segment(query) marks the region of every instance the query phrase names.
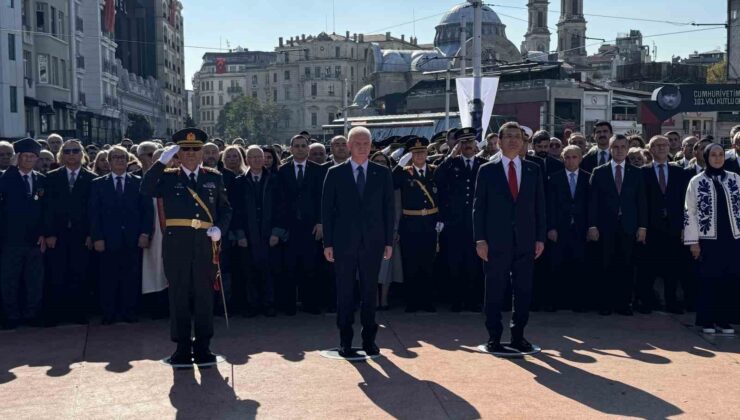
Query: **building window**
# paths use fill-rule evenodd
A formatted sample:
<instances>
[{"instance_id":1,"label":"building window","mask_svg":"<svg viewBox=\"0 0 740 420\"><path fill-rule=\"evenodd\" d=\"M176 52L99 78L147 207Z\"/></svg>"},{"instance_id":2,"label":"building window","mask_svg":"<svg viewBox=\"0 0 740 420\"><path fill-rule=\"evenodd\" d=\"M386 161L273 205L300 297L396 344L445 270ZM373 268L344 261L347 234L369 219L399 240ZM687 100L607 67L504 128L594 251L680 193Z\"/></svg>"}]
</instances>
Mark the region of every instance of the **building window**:
<instances>
[{"instance_id":1,"label":"building window","mask_svg":"<svg viewBox=\"0 0 740 420\"><path fill-rule=\"evenodd\" d=\"M18 112L17 101L17 87L15 86L11 86L9 87L10 103L10 112L12 113L16 113Z\"/></svg>"},{"instance_id":2,"label":"building window","mask_svg":"<svg viewBox=\"0 0 740 420\"><path fill-rule=\"evenodd\" d=\"M352 79L354 79L354 67L350 67L350 74Z\"/></svg>"},{"instance_id":3,"label":"building window","mask_svg":"<svg viewBox=\"0 0 740 420\"><path fill-rule=\"evenodd\" d=\"M312 83L311 86L311 96L317 96L317 85L316 83Z\"/></svg>"},{"instance_id":4,"label":"building window","mask_svg":"<svg viewBox=\"0 0 740 420\"><path fill-rule=\"evenodd\" d=\"M335 66L335 77L340 78L341 76L342 71L342 67L340 66Z\"/></svg>"},{"instance_id":5,"label":"building window","mask_svg":"<svg viewBox=\"0 0 740 420\"><path fill-rule=\"evenodd\" d=\"M321 68L317 66L318 67L314 67L314 75L316 78L320 78L321 76Z\"/></svg>"},{"instance_id":6,"label":"building window","mask_svg":"<svg viewBox=\"0 0 740 420\"><path fill-rule=\"evenodd\" d=\"M24 74L24 76L29 79L32 79L32 73L33 69L32 64L32 56L30 51L23 50Z\"/></svg>"},{"instance_id":7,"label":"building window","mask_svg":"<svg viewBox=\"0 0 740 420\"><path fill-rule=\"evenodd\" d=\"M16 49L15 47L16 43L16 39L15 34L8 34L8 52L9 60L14 61L16 60Z\"/></svg>"},{"instance_id":8,"label":"building window","mask_svg":"<svg viewBox=\"0 0 740 420\"><path fill-rule=\"evenodd\" d=\"M538 13L538 28L543 28L546 26L544 22L544 13L540 11Z\"/></svg>"},{"instance_id":9,"label":"building window","mask_svg":"<svg viewBox=\"0 0 740 420\"><path fill-rule=\"evenodd\" d=\"M325 67L325 77L330 78L332 73L331 68L332 67L329 66Z\"/></svg>"},{"instance_id":10,"label":"building window","mask_svg":"<svg viewBox=\"0 0 740 420\"><path fill-rule=\"evenodd\" d=\"M64 59L60 59L60 63L61 83L63 88L68 88L67 79L67 71L66 62Z\"/></svg>"},{"instance_id":11,"label":"building window","mask_svg":"<svg viewBox=\"0 0 740 420\"><path fill-rule=\"evenodd\" d=\"M277 89L273 89L273 102L277 102L278 100L278 93Z\"/></svg>"},{"instance_id":12,"label":"building window","mask_svg":"<svg viewBox=\"0 0 740 420\"><path fill-rule=\"evenodd\" d=\"M218 89L219 91L223 91L223 81L221 80L219 80L218 85Z\"/></svg>"},{"instance_id":13,"label":"building window","mask_svg":"<svg viewBox=\"0 0 740 420\"><path fill-rule=\"evenodd\" d=\"M290 100L291 98L291 94L289 86L284 89L284 92L285 100Z\"/></svg>"},{"instance_id":14,"label":"building window","mask_svg":"<svg viewBox=\"0 0 740 420\"><path fill-rule=\"evenodd\" d=\"M305 74L305 78L307 78L307 79L311 77L311 71L310 67L306 67L304 72Z\"/></svg>"},{"instance_id":15,"label":"building window","mask_svg":"<svg viewBox=\"0 0 740 420\"><path fill-rule=\"evenodd\" d=\"M316 127L318 124L318 116L316 112L312 112L311 115L311 123L312 127Z\"/></svg>"},{"instance_id":16,"label":"building window","mask_svg":"<svg viewBox=\"0 0 740 420\"><path fill-rule=\"evenodd\" d=\"M277 73L273 73L273 83L277 83Z\"/></svg>"},{"instance_id":17,"label":"building window","mask_svg":"<svg viewBox=\"0 0 740 420\"><path fill-rule=\"evenodd\" d=\"M58 35L57 30L57 22L55 18L56 16L56 10L54 6L50 7L50 12L49 19L51 27L51 33L54 37Z\"/></svg>"},{"instance_id":18,"label":"building window","mask_svg":"<svg viewBox=\"0 0 740 420\"><path fill-rule=\"evenodd\" d=\"M14 0L9 0L8 3L8 7L12 9L13 7L14 9Z\"/></svg>"},{"instance_id":19,"label":"building window","mask_svg":"<svg viewBox=\"0 0 740 420\"><path fill-rule=\"evenodd\" d=\"M258 98L258 94L256 90L253 90L252 93L252 98L256 99Z\"/></svg>"},{"instance_id":20,"label":"building window","mask_svg":"<svg viewBox=\"0 0 740 420\"><path fill-rule=\"evenodd\" d=\"M222 106L224 105L224 100L222 95L219 95L219 105Z\"/></svg>"},{"instance_id":21,"label":"building window","mask_svg":"<svg viewBox=\"0 0 740 420\"><path fill-rule=\"evenodd\" d=\"M335 116L335 114L331 112L329 112L328 115L328 120L327 124L332 124L334 120Z\"/></svg>"},{"instance_id":22,"label":"building window","mask_svg":"<svg viewBox=\"0 0 740 420\"><path fill-rule=\"evenodd\" d=\"M335 89L333 84L330 84L328 87L328 95L330 96L334 96L335 94Z\"/></svg>"},{"instance_id":23,"label":"building window","mask_svg":"<svg viewBox=\"0 0 740 420\"><path fill-rule=\"evenodd\" d=\"M284 80L290 80L290 71L286 71L288 70L284 71Z\"/></svg>"},{"instance_id":24,"label":"building window","mask_svg":"<svg viewBox=\"0 0 740 420\"><path fill-rule=\"evenodd\" d=\"M36 3L36 30L39 32L47 32L46 27L46 16L48 8L47 3Z\"/></svg>"},{"instance_id":25,"label":"building window","mask_svg":"<svg viewBox=\"0 0 740 420\"><path fill-rule=\"evenodd\" d=\"M255 86L258 84L258 77L257 75L253 75L252 78L252 85Z\"/></svg>"},{"instance_id":26,"label":"building window","mask_svg":"<svg viewBox=\"0 0 740 420\"><path fill-rule=\"evenodd\" d=\"M54 86L59 86L59 79L58 58L56 57L52 57L51 64L52 62L51 69L51 84L56 85Z\"/></svg>"},{"instance_id":27,"label":"building window","mask_svg":"<svg viewBox=\"0 0 740 420\"><path fill-rule=\"evenodd\" d=\"M64 12L62 11L58 11L57 14L57 27L59 38L60 36L63 40L66 33L65 30L65 25Z\"/></svg>"},{"instance_id":28,"label":"building window","mask_svg":"<svg viewBox=\"0 0 740 420\"><path fill-rule=\"evenodd\" d=\"M335 56L336 58L340 58L340 54L341 50L339 46L336 46L335 49Z\"/></svg>"},{"instance_id":29,"label":"building window","mask_svg":"<svg viewBox=\"0 0 740 420\"><path fill-rule=\"evenodd\" d=\"M572 3L572 15L576 15L580 14L578 6L579 6L579 0L573 0Z\"/></svg>"}]
</instances>

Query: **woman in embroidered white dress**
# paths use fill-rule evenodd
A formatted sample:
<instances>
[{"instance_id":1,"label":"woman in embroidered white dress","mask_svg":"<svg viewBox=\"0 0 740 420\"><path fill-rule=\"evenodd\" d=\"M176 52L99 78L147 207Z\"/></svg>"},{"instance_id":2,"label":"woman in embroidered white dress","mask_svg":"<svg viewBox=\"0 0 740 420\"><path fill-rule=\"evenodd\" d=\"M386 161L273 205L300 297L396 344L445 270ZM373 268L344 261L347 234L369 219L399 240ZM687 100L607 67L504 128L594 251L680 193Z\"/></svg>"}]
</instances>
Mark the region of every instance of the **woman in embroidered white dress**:
<instances>
[{"instance_id":1,"label":"woman in embroidered white dress","mask_svg":"<svg viewBox=\"0 0 740 420\"><path fill-rule=\"evenodd\" d=\"M725 157L723 148L717 144L710 144L702 151L706 165L705 171L691 178L686 194L685 203L684 243L690 246L691 254L697 261L697 273L699 290L696 323L706 335L718 332L725 334L734 334L734 330L729 323L734 301L732 291L740 278L740 267L736 260L740 252L740 176L723 169Z\"/></svg>"}]
</instances>

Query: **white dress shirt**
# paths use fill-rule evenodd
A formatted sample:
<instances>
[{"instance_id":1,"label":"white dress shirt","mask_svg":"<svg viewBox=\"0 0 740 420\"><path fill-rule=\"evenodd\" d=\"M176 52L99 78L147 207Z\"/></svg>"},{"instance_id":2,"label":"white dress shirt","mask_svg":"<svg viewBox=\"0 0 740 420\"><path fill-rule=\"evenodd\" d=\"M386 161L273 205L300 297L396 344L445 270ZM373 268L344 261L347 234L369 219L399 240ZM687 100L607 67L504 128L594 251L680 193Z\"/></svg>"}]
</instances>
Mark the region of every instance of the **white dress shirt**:
<instances>
[{"instance_id":1,"label":"white dress shirt","mask_svg":"<svg viewBox=\"0 0 740 420\"><path fill-rule=\"evenodd\" d=\"M199 172L200 172L201 165L198 165L194 171L192 171L195 175L195 179L197 183L197 181ZM190 179L190 175L191 171L189 170L185 167L181 165L181 169L184 171L187 178Z\"/></svg>"},{"instance_id":2,"label":"white dress shirt","mask_svg":"<svg viewBox=\"0 0 740 420\"><path fill-rule=\"evenodd\" d=\"M352 159L350 159L350 161L352 169L355 182L357 181L358 172L357 168L361 166L362 166L365 176L366 181L367 183L367 178L368 160L367 160L361 165L356 162Z\"/></svg>"},{"instance_id":3,"label":"white dress shirt","mask_svg":"<svg viewBox=\"0 0 740 420\"><path fill-rule=\"evenodd\" d=\"M506 155L501 154L501 159L503 168L507 181L509 180L509 162L514 162L515 169L517 178L517 185L519 189L521 186L521 179L522 167L521 160L519 156L516 157L512 160L505 156Z\"/></svg>"},{"instance_id":4,"label":"white dress shirt","mask_svg":"<svg viewBox=\"0 0 740 420\"><path fill-rule=\"evenodd\" d=\"M415 166L414 164L414 168L416 172L417 174L417 175L421 177L421 171L424 171L425 174L427 174L427 165L425 164L424 166L420 168Z\"/></svg>"},{"instance_id":5,"label":"white dress shirt","mask_svg":"<svg viewBox=\"0 0 740 420\"><path fill-rule=\"evenodd\" d=\"M625 174L625 161L622 161L622 162L618 164L613 160L610 161L612 172L612 174L616 182L616 167L619 166L621 167L622 179L623 183L624 182Z\"/></svg>"},{"instance_id":6,"label":"white dress shirt","mask_svg":"<svg viewBox=\"0 0 740 420\"><path fill-rule=\"evenodd\" d=\"M662 164L664 166L663 168L665 179L666 185L667 187L669 174L668 168L668 164L667 162ZM653 165L655 174L658 181L659 182L660 180L659 170L660 171L658 164L659 165L661 164L654 162Z\"/></svg>"},{"instance_id":7,"label":"white dress shirt","mask_svg":"<svg viewBox=\"0 0 740 420\"><path fill-rule=\"evenodd\" d=\"M28 177L28 183L30 186L30 191L33 192L33 174L32 176L33 170L29 171L30 172L25 173L19 170L21 177L22 181L23 179L22 177L27 175Z\"/></svg>"},{"instance_id":8,"label":"white dress shirt","mask_svg":"<svg viewBox=\"0 0 740 420\"><path fill-rule=\"evenodd\" d=\"M113 181L114 190L115 190L117 183L117 178L121 176L122 190L123 191L125 191L126 185L126 174L124 173L120 175L116 175L115 173L111 172L112 181Z\"/></svg>"},{"instance_id":9,"label":"white dress shirt","mask_svg":"<svg viewBox=\"0 0 740 420\"><path fill-rule=\"evenodd\" d=\"M297 180L299 170L298 166L300 165L303 167L302 169L304 177L305 178L307 166L307 159L302 162L298 162L294 160L293 162L294 166L294 174Z\"/></svg>"}]
</instances>

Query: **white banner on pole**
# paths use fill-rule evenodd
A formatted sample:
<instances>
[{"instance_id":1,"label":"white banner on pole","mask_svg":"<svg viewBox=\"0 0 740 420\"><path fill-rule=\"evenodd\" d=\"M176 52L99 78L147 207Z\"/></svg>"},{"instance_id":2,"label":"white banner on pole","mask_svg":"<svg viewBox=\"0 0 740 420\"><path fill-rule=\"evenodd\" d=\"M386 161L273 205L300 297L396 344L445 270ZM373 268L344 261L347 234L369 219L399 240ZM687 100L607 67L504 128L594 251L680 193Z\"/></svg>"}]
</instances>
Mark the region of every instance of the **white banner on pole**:
<instances>
[{"instance_id":1,"label":"white banner on pole","mask_svg":"<svg viewBox=\"0 0 740 420\"><path fill-rule=\"evenodd\" d=\"M472 118L470 112L470 103L474 98L474 78L469 77L465 78L455 78L458 105L460 112L460 116L462 127L472 127ZM491 118L499 83L499 77L483 77L481 80L481 99L484 104L481 125L483 129L481 143L485 143L485 136Z\"/></svg>"}]
</instances>

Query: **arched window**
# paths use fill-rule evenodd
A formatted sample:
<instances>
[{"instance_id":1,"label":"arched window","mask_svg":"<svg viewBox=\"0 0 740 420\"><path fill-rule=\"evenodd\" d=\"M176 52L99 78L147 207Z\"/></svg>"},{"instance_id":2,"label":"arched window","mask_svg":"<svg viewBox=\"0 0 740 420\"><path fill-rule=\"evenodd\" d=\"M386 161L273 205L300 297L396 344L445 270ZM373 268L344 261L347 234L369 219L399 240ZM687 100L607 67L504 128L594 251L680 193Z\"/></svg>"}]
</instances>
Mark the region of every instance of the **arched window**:
<instances>
[{"instance_id":1,"label":"arched window","mask_svg":"<svg viewBox=\"0 0 740 420\"><path fill-rule=\"evenodd\" d=\"M537 27L539 28L543 28L546 26L544 17L544 13L541 11L538 12L537 21Z\"/></svg>"}]
</instances>

